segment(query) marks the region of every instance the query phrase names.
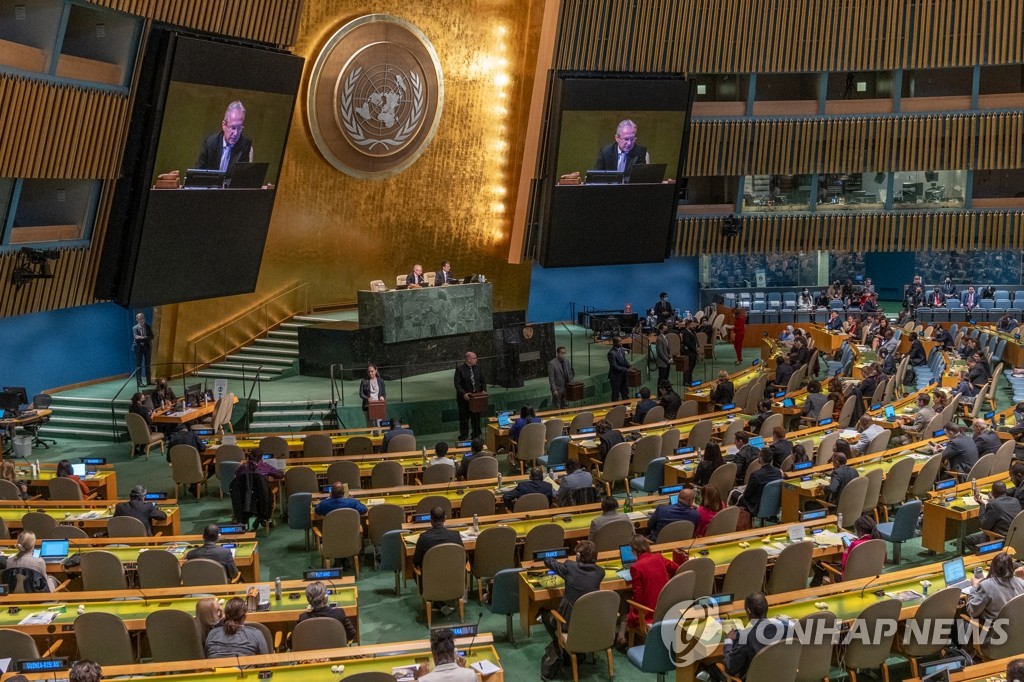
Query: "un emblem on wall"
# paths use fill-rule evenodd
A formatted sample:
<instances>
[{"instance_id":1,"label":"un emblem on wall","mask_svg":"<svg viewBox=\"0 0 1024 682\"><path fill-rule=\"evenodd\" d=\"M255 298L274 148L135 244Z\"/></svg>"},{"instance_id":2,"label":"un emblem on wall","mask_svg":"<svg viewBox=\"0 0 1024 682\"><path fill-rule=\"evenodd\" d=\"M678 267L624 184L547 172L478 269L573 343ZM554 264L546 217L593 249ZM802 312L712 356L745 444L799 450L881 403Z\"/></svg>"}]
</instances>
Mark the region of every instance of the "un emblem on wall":
<instances>
[{"instance_id":1,"label":"un emblem on wall","mask_svg":"<svg viewBox=\"0 0 1024 682\"><path fill-rule=\"evenodd\" d=\"M390 15L367 15L346 24L329 39L316 60L311 76L307 105L310 129L318 149L333 166L346 173L361 178L384 177L400 172L416 161L429 144L439 124L443 100L443 79L437 55L426 36L411 23Z\"/></svg>"}]
</instances>

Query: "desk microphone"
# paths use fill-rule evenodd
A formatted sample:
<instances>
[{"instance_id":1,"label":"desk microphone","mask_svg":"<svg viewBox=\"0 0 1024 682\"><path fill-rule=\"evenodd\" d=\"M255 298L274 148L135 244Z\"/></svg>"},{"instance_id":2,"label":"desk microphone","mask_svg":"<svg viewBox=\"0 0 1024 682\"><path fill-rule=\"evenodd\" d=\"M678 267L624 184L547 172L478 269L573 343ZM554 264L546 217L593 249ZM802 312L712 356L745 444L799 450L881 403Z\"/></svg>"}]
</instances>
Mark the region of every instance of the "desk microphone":
<instances>
[{"instance_id":1,"label":"desk microphone","mask_svg":"<svg viewBox=\"0 0 1024 682\"><path fill-rule=\"evenodd\" d=\"M244 669L240 662L240 657L236 654L236 666L239 672L239 679L245 679L246 675L245 674Z\"/></svg>"},{"instance_id":2,"label":"desk microphone","mask_svg":"<svg viewBox=\"0 0 1024 682\"><path fill-rule=\"evenodd\" d=\"M468 647L467 648L467 654L466 658L467 660L471 657L472 653L472 649L477 635L479 630L479 626L482 619L483 613L481 610L478 614L478 618L476 622L474 632Z\"/></svg>"},{"instance_id":3,"label":"desk microphone","mask_svg":"<svg viewBox=\"0 0 1024 682\"><path fill-rule=\"evenodd\" d=\"M878 580L881 574L877 574L866 584L865 584L860 593L860 596L862 599L867 588L877 580Z\"/></svg>"},{"instance_id":4,"label":"desk microphone","mask_svg":"<svg viewBox=\"0 0 1024 682\"><path fill-rule=\"evenodd\" d=\"M140 588L136 588L136 590L142 597L144 601L144 606L149 607L148 598L144 591Z\"/></svg>"}]
</instances>

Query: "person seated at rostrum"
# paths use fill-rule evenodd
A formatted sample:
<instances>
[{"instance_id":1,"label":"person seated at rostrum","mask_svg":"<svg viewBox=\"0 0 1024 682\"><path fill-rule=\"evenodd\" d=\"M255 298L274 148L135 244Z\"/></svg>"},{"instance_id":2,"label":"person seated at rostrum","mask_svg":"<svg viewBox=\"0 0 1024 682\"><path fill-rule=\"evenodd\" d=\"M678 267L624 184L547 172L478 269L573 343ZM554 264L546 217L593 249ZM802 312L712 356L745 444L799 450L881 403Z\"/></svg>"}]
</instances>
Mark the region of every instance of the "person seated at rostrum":
<instances>
[{"instance_id":1,"label":"person seated at rostrum","mask_svg":"<svg viewBox=\"0 0 1024 682\"><path fill-rule=\"evenodd\" d=\"M979 457L996 452L1003 443L988 421L984 419L978 418L972 422L973 439L978 450Z\"/></svg>"},{"instance_id":2,"label":"person seated at rostrum","mask_svg":"<svg viewBox=\"0 0 1024 682\"><path fill-rule=\"evenodd\" d=\"M837 504L841 494L849 482L857 478L858 474L857 470L847 465L847 459L846 455L840 452L835 452L832 457L833 470L830 475L830 480L828 484L822 486L822 495L825 501L833 505Z\"/></svg>"},{"instance_id":3,"label":"person seated at rostrum","mask_svg":"<svg viewBox=\"0 0 1024 682\"><path fill-rule=\"evenodd\" d=\"M974 496L975 501L979 504L979 532L968 535L965 539L966 546L975 552L978 546L986 542L989 538L985 530L1005 537L1013 520L1021 511L1021 503L1012 495L1007 494L1006 484L1002 481L995 481L991 487L991 492L988 502L984 501L979 490Z\"/></svg>"},{"instance_id":4,"label":"person seated at rostrum","mask_svg":"<svg viewBox=\"0 0 1024 682\"><path fill-rule=\"evenodd\" d=\"M942 454L943 469L959 474L968 474L979 458L977 447L972 438L958 425L951 421L945 428L948 441L944 447L938 443L932 443L933 452Z\"/></svg>"},{"instance_id":5,"label":"person seated at rostrum","mask_svg":"<svg viewBox=\"0 0 1024 682\"><path fill-rule=\"evenodd\" d=\"M534 408L528 405L523 405L519 416L509 429L509 440L517 443L519 434L526 425L530 423L540 423L541 421L536 415Z\"/></svg>"},{"instance_id":6,"label":"person seated at rostrum","mask_svg":"<svg viewBox=\"0 0 1024 682\"><path fill-rule=\"evenodd\" d=\"M428 550L438 545L448 543L463 544L460 534L456 531L448 529L444 526L446 518L445 510L439 506L435 506L430 511L430 528L422 533L417 540L412 560L414 568L422 568L423 558Z\"/></svg>"},{"instance_id":7,"label":"person seated at rostrum","mask_svg":"<svg viewBox=\"0 0 1024 682\"><path fill-rule=\"evenodd\" d=\"M472 668L466 667L465 659L456 650L454 635L452 630L447 628L434 628L430 635L430 643L434 666L432 671L426 662L420 664L419 668L415 671L415 678L424 682L476 682L477 674Z\"/></svg>"},{"instance_id":8,"label":"person seated at rostrum","mask_svg":"<svg viewBox=\"0 0 1024 682\"><path fill-rule=\"evenodd\" d=\"M308 584L305 589L305 595L310 609L302 613L298 616L297 622L300 623L307 619L321 617L330 618L338 621L345 629L347 641L351 644L356 638L357 633L353 624L343 609L330 605L328 590L322 581L315 581Z\"/></svg>"},{"instance_id":9,"label":"person seated at rostrum","mask_svg":"<svg viewBox=\"0 0 1024 682\"><path fill-rule=\"evenodd\" d=\"M721 409L723 405L729 404L733 403L734 399L735 391L733 383L730 379L728 372L720 369L714 389L711 395L711 400L716 409Z\"/></svg>"},{"instance_id":10,"label":"person seated at rostrum","mask_svg":"<svg viewBox=\"0 0 1024 682\"><path fill-rule=\"evenodd\" d=\"M984 623L988 623L995 619L1002 608L1008 601L1024 593L1024 568L1015 568L1015 562L1011 555L1004 551L997 554L991 559L988 575L983 578L973 578L971 591L966 606L967 613L973 618L978 618Z\"/></svg>"},{"instance_id":11,"label":"person seated at rostrum","mask_svg":"<svg viewBox=\"0 0 1024 682\"><path fill-rule=\"evenodd\" d=\"M820 414L821 409L828 400L822 393L821 383L817 380L812 380L807 387L808 393L801 410L802 416L811 416L822 419L832 416Z\"/></svg>"},{"instance_id":12,"label":"person seated at rostrum","mask_svg":"<svg viewBox=\"0 0 1024 682\"><path fill-rule=\"evenodd\" d=\"M762 592L755 592L748 595L743 602L748 621L747 627L730 632L725 641L723 666L728 674L741 679L745 679L754 656L762 649L772 643L783 639L787 636L789 629L788 621L780 621L768 618L768 601Z\"/></svg>"}]
</instances>

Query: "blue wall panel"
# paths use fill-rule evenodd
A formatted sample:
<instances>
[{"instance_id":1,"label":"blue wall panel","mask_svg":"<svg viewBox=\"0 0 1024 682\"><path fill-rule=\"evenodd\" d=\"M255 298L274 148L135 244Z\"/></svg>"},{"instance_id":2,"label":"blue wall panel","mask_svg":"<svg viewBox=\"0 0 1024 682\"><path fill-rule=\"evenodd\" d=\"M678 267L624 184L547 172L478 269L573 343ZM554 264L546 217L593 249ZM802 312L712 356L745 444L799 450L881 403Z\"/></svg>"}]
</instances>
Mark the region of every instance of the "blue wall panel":
<instances>
[{"instance_id":1,"label":"blue wall panel","mask_svg":"<svg viewBox=\"0 0 1024 682\"><path fill-rule=\"evenodd\" d=\"M46 389L133 371L134 358L131 348L132 312L114 304L98 304L0 319L0 337L3 350L0 356L0 384L11 386L26 386L30 398Z\"/></svg>"},{"instance_id":2,"label":"blue wall panel","mask_svg":"<svg viewBox=\"0 0 1024 682\"><path fill-rule=\"evenodd\" d=\"M699 259L695 257L670 259L659 264L622 265L547 269L535 264L532 273L527 319L533 322L545 322L571 319L570 304L575 303L578 309L584 305L602 309L621 309L628 303L640 314L657 303L659 291L668 291L672 303L682 311L689 310L694 313L698 308L698 277Z\"/></svg>"}]
</instances>

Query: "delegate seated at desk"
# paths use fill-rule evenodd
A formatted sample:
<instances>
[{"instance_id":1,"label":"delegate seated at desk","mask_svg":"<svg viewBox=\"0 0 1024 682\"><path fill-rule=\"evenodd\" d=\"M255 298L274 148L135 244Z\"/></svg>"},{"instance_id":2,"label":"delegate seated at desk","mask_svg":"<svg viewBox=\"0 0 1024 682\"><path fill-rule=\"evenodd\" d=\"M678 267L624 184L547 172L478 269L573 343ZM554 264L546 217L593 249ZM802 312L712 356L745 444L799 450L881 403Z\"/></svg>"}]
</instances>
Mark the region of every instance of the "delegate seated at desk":
<instances>
[{"instance_id":1,"label":"delegate seated at desk","mask_svg":"<svg viewBox=\"0 0 1024 682\"><path fill-rule=\"evenodd\" d=\"M252 140L242 134L244 127L246 111L241 101L233 101L228 106L221 124L221 132L210 135L204 142L196 164L197 168L230 172L238 162L252 162L253 158Z\"/></svg>"},{"instance_id":2,"label":"delegate seated at desk","mask_svg":"<svg viewBox=\"0 0 1024 682\"><path fill-rule=\"evenodd\" d=\"M451 273L451 262L446 260L442 264L441 269L436 272L434 285L439 286L458 283L459 280Z\"/></svg>"},{"instance_id":3,"label":"delegate seated at desk","mask_svg":"<svg viewBox=\"0 0 1024 682\"><path fill-rule=\"evenodd\" d=\"M162 521L167 519L167 514L158 508L155 503L145 500L147 489L141 485L137 485L130 491L129 501L120 503L115 506L113 517L128 516L138 519L145 526L148 536L152 536L152 520Z\"/></svg>"},{"instance_id":4,"label":"delegate seated at desk","mask_svg":"<svg viewBox=\"0 0 1024 682\"><path fill-rule=\"evenodd\" d=\"M619 171L628 174L636 163L650 164L650 158L647 148L641 145L636 144L637 134L637 126L632 120L626 119L618 124L615 135L615 142L601 148L594 164L594 170Z\"/></svg>"},{"instance_id":5,"label":"delegate seated at desk","mask_svg":"<svg viewBox=\"0 0 1024 682\"><path fill-rule=\"evenodd\" d=\"M423 268L421 264L415 264L411 272L406 276L406 284L411 287L421 287L427 285L423 273Z\"/></svg>"},{"instance_id":6,"label":"delegate seated at desk","mask_svg":"<svg viewBox=\"0 0 1024 682\"><path fill-rule=\"evenodd\" d=\"M203 545L190 550L185 557L186 561L197 559L205 559L214 561L223 566L228 579L233 580L238 573L231 550L218 544L220 536L220 530L218 524L208 524L203 530Z\"/></svg>"}]
</instances>

